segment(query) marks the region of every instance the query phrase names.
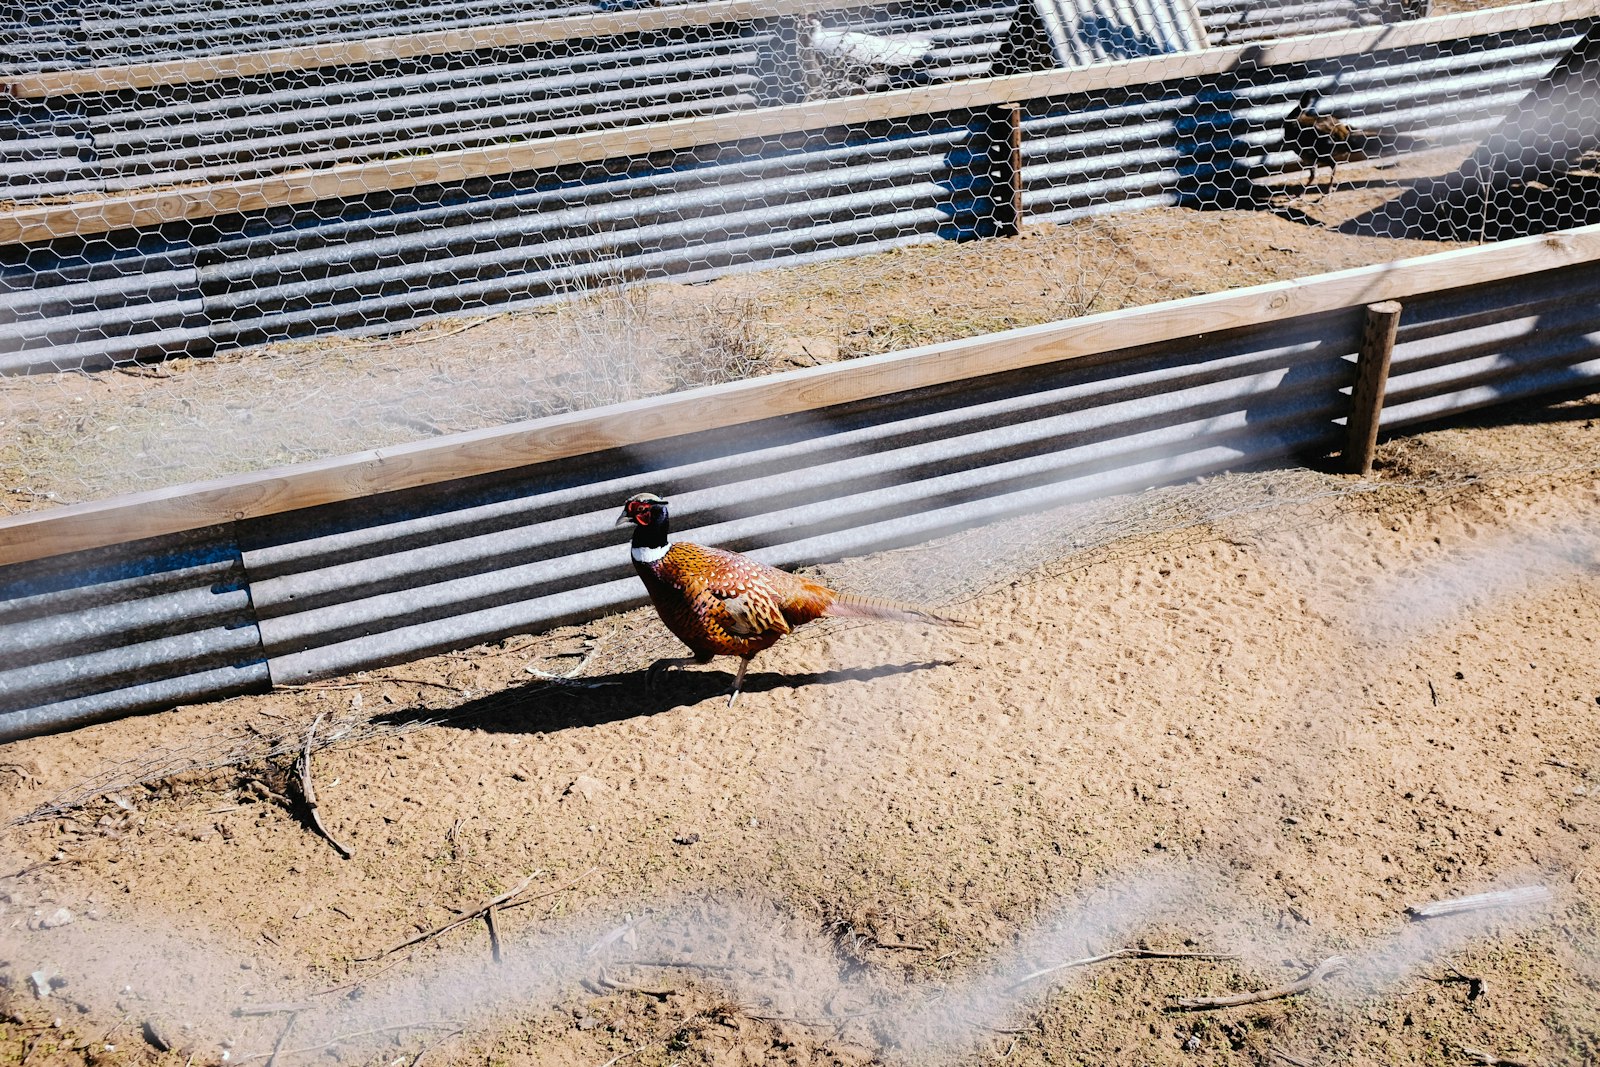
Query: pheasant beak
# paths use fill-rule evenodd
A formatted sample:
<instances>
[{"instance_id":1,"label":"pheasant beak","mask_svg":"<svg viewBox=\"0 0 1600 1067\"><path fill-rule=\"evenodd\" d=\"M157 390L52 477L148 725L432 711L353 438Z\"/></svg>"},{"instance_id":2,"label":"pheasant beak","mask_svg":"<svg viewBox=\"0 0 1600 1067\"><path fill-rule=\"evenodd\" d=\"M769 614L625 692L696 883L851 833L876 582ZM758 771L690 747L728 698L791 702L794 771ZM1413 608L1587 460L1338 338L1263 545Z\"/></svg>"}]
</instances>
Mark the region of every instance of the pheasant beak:
<instances>
[{"instance_id":1,"label":"pheasant beak","mask_svg":"<svg viewBox=\"0 0 1600 1067\"><path fill-rule=\"evenodd\" d=\"M614 525L619 526L629 525L633 523L633 518L625 508L618 517Z\"/></svg>"}]
</instances>

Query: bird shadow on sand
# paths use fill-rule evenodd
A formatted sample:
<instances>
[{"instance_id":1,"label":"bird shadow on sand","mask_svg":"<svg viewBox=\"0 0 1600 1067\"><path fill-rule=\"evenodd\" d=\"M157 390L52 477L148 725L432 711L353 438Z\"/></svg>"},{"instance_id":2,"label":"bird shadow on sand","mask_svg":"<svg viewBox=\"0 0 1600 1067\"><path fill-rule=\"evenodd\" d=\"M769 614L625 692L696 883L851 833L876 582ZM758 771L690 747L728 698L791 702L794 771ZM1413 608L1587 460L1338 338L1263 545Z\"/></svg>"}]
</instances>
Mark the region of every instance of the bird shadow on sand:
<instances>
[{"instance_id":1,"label":"bird shadow on sand","mask_svg":"<svg viewBox=\"0 0 1600 1067\"><path fill-rule=\"evenodd\" d=\"M605 724L659 713L711 699L716 710L724 710L734 673L714 667L693 667L666 673L654 688L647 686L645 669L583 677L561 682L538 679L479 697L449 709L418 707L400 709L375 717L374 721L392 725L423 723L500 733L538 733ZM952 665L957 660L947 659L880 665L806 674L763 671L752 665L733 713L760 713L760 695L777 690L869 681Z\"/></svg>"}]
</instances>

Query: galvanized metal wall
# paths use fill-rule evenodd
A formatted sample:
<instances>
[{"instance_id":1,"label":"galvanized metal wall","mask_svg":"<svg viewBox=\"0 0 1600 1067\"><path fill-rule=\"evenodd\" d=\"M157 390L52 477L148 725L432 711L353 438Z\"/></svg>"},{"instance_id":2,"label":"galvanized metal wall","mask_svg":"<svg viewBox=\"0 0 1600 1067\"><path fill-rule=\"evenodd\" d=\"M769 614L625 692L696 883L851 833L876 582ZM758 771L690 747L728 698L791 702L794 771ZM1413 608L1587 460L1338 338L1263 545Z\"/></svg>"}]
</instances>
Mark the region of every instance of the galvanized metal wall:
<instances>
[{"instance_id":1,"label":"galvanized metal wall","mask_svg":"<svg viewBox=\"0 0 1600 1067\"><path fill-rule=\"evenodd\" d=\"M993 222L988 114L967 112L723 145L555 172L525 174L172 227L162 232L0 250L0 373L103 365L130 355L191 353L334 330L383 332L438 316L557 299L595 278L703 277L773 260L794 262L984 234ZM1587 29L1586 20L1336 61L1237 70L1228 84L1152 83L1093 95L1029 101L1023 124L1024 204L1029 217L1049 220L1183 202L1226 204L1229 197L1260 197L1259 177L1295 161L1279 149L1282 117L1303 88L1320 88L1330 108L1443 145L1476 139L1527 91Z\"/></svg>"},{"instance_id":2,"label":"galvanized metal wall","mask_svg":"<svg viewBox=\"0 0 1600 1067\"><path fill-rule=\"evenodd\" d=\"M1030 102L1024 124L1024 203L1029 218L1060 222L1081 216L1185 203L1223 206L1260 201L1267 190L1251 184L1272 171L1299 166L1297 156L1282 149L1282 120L1305 89L1319 90L1321 107L1372 129L1383 128L1416 138L1420 149L1475 143L1491 130L1581 38L1588 24L1571 24L1498 36L1378 52L1352 63L1346 58L1259 70L1241 69L1233 79L1140 85L1105 99L1068 98Z\"/></svg>"},{"instance_id":3,"label":"galvanized metal wall","mask_svg":"<svg viewBox=\"0 0 1600 1067\"><path fill-rule=\"evenodd\" d=\"M0 74L222 55L280 46L360 40L402 33L503 24L541 18L590 14L608 5L564 0L536 0L532 2L469 3L462 0L319 0L218 4L210 0L138 0L128 3L23 0L7 7L0 33L32 48L0 49ZM691 3L695 0L654 0L659 4Z\"/></svg>"},{"instance_id":4,"label":"galvanized metal wall","mask_svg":"<svg viewBox=\"0 0 1600 1067\"><path fill-rule=\"evenodd\" d=\"M1428 0L1268 0L1195 0L1196 9L1211 45L1222 46L1392 22L1426 16L1429 6Z\"/></svg>"},{"instance_id":5,"label":"galvanized metal wall","mask_svg":"<svg viewBox=\"0 0 1600 1067\"><path fill-rule=\"evenodd\" d=\"M335 329L352 332L389 329L392 323L479 308L563 297L603 279L694 275L782 257L823 257L920 240L956 239L977 234L978 202L987 192L986 167L973 165L971 124L944 120L880 133L816 131L779 146L760 140L667 158L630 161L618 176L574 180L561 173L479 184L457 202L418 202L399 197L390 209L313 226L267 223L202 250L199 274L216 344L229 347Z\"/></svg>"},{"instance_id":6,"label":"galvanized metal wall","mask_svg":"<svg viewBox=\"0 0 1600 1067\"><path fill-rule=\"evenodd\" d=\"M913 543L1001 516L1189 477L1336 441L1359 323L1357 312L1340 312L1270 329L1242 330L1124 353L1107 362L1074 361L585 457L583 468L560 463L485 485L418 490L371 507L336 506L243 525L243 553L275 682L323 677L583 618L643 602L613 524L620 500L646 486L671 495L685 537L731 547L778 565L793 565Z\"/></svg>"},{"instance_id":7,"label":"galvanized metal wall","mask_svg":"<svg viewBox=\"0 0 1600 1067\"><path fill-rule=\"evenodd\" d=\"M1190 0L1147 0L1114 4L1099 0L1033 0L1026 12L1037 21L1050 50L1050 66L1072 68L1135 58L1199 50L1206 44L1201 25L1193 16Z\"/></svg>"},{"instance_id":8,"label":"galvanized metal wall","mask_svg":"<svg viewBox=\"0 0 1600 1067\"><path fill-rule=\"evenodd\" d=\"M980 377L513 470L239 522L208 530L0 568L0 740L146 709L332 676L600 615L643 602L613 518L620 499L647 486L673 497L683 537L743 550L776 565L793 566L914 543L990 520L1340 445L1364 311L1354 306ZM1402 296L1403 318L1382 424L1390 428L1535 394L1591 388L1600 380L1600 266L1592 262L1484 284Z\"/></svg>"},{"instance_id":9,"label":"galvanized metal wall","mask_svg":"<svg viewBox=\"0 0 1600 1067\"><path fill-rule=\"evenodd\" d=\"M471 53L421 57L362 66L317 68L218 83L214 81L24 103L12 121L15 135L0 145L0 172L6 195L19 200L88 192L112 192L179 181L220 180L408 154L447 150L754 107L763 102L762 56L772 49L773 34L735 25Z\"/></svg>"},{"instance_id":10,"label":"galvanized metal wall","mask_svg":"<svg viewBox=\"0 0 1600 1067\"><path fill-rule=\"evenodd\" d=\"M794 53L795 19L761 19L376 62L281 71L268 75L8 103L0 117L0 191L17 200L95 192L112 192L179 181L218 180L490 144L747 108L805 98L805 75ZM941 4L924 2L843 9L822 16L827 25L866 29L891 39L917 39L927 45L928 60L904 76L919 83L991 74L1017 5L978 0Z\"/></svg>"},{"instance_id":11,"label":"galvanized metal wall","mask_svg":"<svg viewBox=\"0 0 1600 1067\"><path fill-rule=\"evenodd\" d=\"M1393 357L1381 425L1385 429L1401 428L1445 415L1555 391L1586 388L1600 379L1600 273L1588 267L1576 267L1499 284L1488 290L1470 288L1406 301Z\"/></svg>"},{"instance_id":12,"label":"galvanized metal wall","mask_svg":"<svg viewBox=\"0 0 1600 1067\"><path fill-rule=\"evenodd\" d=\"M213 528L0 568L0 741L181 703L199 702L269 688L270 680L233 531Z\"/></svg>"}]
</instances>

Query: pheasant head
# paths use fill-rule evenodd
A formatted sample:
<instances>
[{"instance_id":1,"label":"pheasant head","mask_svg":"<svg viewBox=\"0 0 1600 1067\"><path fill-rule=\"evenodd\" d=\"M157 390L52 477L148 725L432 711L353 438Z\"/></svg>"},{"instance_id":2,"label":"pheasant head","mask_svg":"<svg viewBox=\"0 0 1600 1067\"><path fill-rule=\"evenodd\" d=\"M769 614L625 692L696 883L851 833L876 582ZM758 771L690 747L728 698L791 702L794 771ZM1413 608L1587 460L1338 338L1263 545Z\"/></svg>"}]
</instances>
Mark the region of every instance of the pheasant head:
<instances>
[{"instance_id":1,"label":"pheasant head","mask_svg":"<svg viewBox=\"0 0 1600 1067\"><path fill-rule=\"evenodd\" d=\"M618 526L633 526L632 555L636 562L652 564L660 560L667 552L669 527L668 500L649 492L634 495L627 500L616 522Z\"/></svg>"}]
</instances>

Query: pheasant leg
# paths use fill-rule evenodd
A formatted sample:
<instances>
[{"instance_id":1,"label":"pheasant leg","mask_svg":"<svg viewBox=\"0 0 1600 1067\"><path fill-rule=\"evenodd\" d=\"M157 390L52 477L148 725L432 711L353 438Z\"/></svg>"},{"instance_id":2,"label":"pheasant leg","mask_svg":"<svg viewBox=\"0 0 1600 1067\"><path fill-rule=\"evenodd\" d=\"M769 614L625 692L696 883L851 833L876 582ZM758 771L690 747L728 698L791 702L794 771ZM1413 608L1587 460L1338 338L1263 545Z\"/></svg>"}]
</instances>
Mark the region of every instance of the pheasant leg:
<instances>
[{"instance_id":1,"label":"pheasant leg","mask_svg":"<svg viewBox=\"0 0 1600 1067\"><path fill-rule=\"evenodd\" d=\"M729 698L728 707L731 708L740 692L744 678L750 662L750 658L744 656L740 662Z\"/></svg>"}]
</instances>

